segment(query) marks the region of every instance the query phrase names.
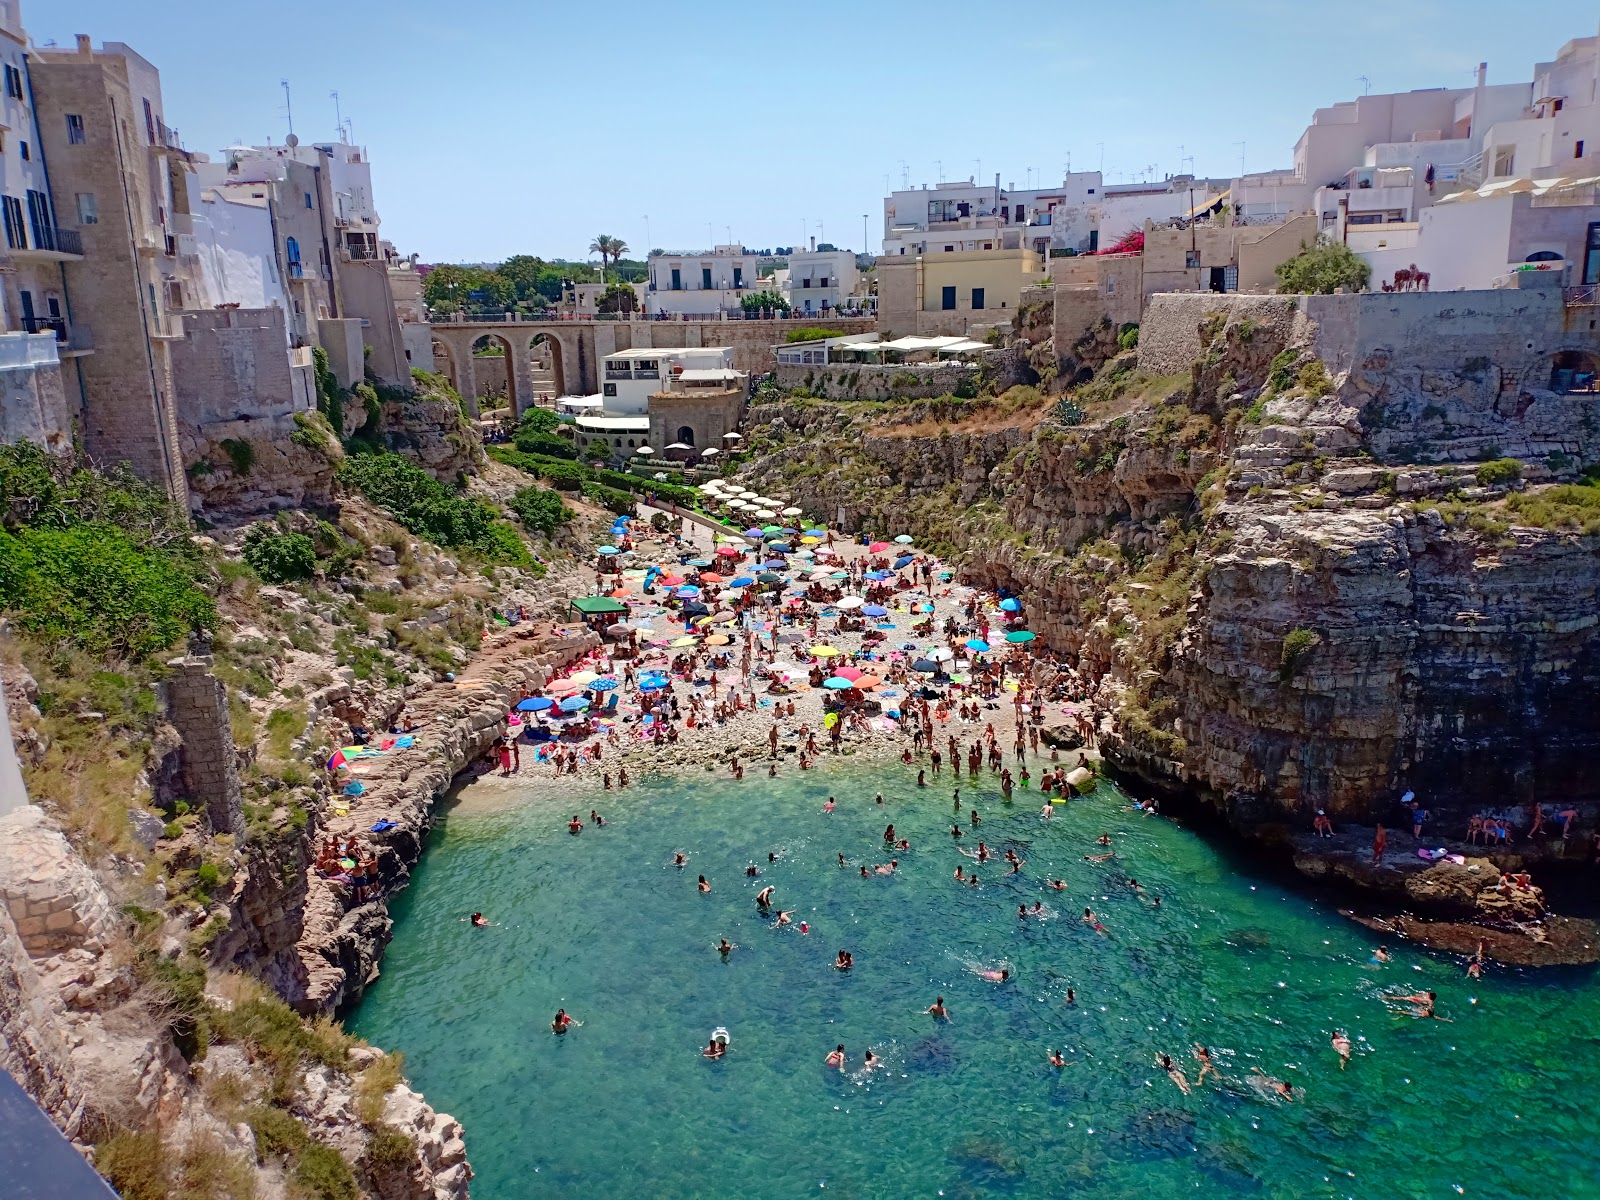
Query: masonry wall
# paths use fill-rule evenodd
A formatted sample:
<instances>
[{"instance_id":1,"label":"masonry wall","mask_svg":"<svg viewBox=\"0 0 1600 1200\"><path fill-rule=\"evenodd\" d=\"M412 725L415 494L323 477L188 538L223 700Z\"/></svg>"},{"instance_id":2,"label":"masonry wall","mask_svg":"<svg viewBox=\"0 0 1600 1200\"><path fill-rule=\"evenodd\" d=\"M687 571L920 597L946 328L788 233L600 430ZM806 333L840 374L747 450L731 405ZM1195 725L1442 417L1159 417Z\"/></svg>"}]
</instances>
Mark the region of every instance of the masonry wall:
<instances>
[{"instance_id":1,"label":"masonry wall","mask_svg":"<svg viewBox=\"0 0 1600 1200\"><path fill-rule=\"evenodd\" d=\"M204 806L213 832L239 834L244 830L241 790L225 686L210 672L214 662L209 655L189 655L168 661L171 674L166 684L168 716L182 738L182 779L187 793Z\"/></svg>"},{"instance_id":2,"label":"masonry wall","mask_svg":"<svg viewBox=\"0 0 1600 1200\"><path fill-rule=\"evenodd\" d=\"M170 345L177 416L180 426L206 427L221 422L283 416L302 408L291 373L284 311L278 308L213 310L180 314L185 338Z\"/></svg>"},{"instance_id":3,"label":"masonry wall","mask_svg":"<svg viewBox=\"0 0 1600 1200\"><path fill-rule=\"evenodd\" d=\"M687 426L695 433L693 444L697 449L726 448L723 437L726 433L737 432L744 405L743 391L703 389L705 394L696 395L694 391L654 393L649 400L650 443L660 455L665 447L681 440L678 435L680 427Z\"/></svg>"},{"instance_id":4,"label":"masonry wall","mask_svg":"<svg viewBox=\"0 0 1600 1200\"><path fill-rule=\"evenodd\" d=\"M63 378L59 361L16 366L0 365L0 442L30 441L57 453L65 453L72 445L71 411L67 405ZM49 340L53 334L35 335Z\"/></svg>"},{"instance_id":5,"label":"masonry wall","mask_svg":"<svg viewBox=\"0 0 1600 1200\"><path fill-rule=\"evenodd\" d=\"M791 389L804 387L816 396L837 400L877 400L895 398L929 398L953 394L964 381L977 381L977 367L953 363L936 364L873 365L843 364L827 366L779 365L776 370L777 382L782 387Z\"/></svg>"},{"instance_id":6,"label":"masonry wall","mask_svg":"<svg viewBox=\"0 0 1600 1200\"><path fill-rule=\"evenodd\" d=\"M1155 375L1186 375L1202 353L1200 327L1212 313L1226 313L1239 320L1247 319L1280 327L1286 340L1306 323L1299 304L1305 297L1252 295L1237 293L1186 292L1160 294L1150 297L1141 323L1138 350L1139 367Z\"/></svg>"},{"instance_id":7,"label":"masonry wall","mask_svg":"<svg viewBox=\"0 0 1600 1200\"><path fill-rule=\"evenodd\" d=\"M380 380L393 386L409 386L410 376L387 265L382 260L356 260L341 263L339 275L346 316L364 318L363 339L370 352L367 363Z\"/></svg>"}]
</instances>

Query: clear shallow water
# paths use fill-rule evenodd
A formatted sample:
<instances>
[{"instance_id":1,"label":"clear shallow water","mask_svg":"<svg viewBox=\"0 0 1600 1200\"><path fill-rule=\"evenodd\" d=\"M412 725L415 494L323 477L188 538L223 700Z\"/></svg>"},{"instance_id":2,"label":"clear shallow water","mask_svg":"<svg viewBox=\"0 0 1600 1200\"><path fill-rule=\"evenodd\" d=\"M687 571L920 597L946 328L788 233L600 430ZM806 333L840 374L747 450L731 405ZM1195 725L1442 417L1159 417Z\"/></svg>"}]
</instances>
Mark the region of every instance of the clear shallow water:
<instances>
[{"instance_id":1,"label":"clear shallow water","mask_svg":"<svg viewBox=\"0 0 1600 1200\"><path fill-rule=\"evenodd\" d=\"M466 1124L476 1200L529 1197L966 1196L1153 1198L1220 1194L1269 1197L1600 1196L1600 1110L1594 1102L1600 992L1589 974L1505 972L1467 981L1460 963L1397 947L1391 965L1371 965L1372 938L1322 905L1245 870L1181 826L1126 811L1109 785L1044 823L1035 792L1006 808L985 777L961 794L980 808L984 841L1028 860L1020 877L987 863L977 891L957 885L950 825L950 786L918 790L897 762L734 783L720 778L648 781L619 795L447 814L396 913L396 938L351 1028L382 1046L404 1050L413 1084ZM1152 1061L1165 1050L1194 1078L1191 1042L1209 1044L1225 1078L1185 1097ZM1389 1016L1379 991L1436 989L1446 1023ZM889 820L914 844L894 878L858 878L858 865L886 861L881 836ZM756 911L754 894L767 883L813 932L775 928ZM1305 1089L1293 1105L1263 1098L1247 1082L1253 1065ZM569 836L564 819L597 803L609 826ZM699 1051L719 1024L733 1034L728 1058L708 1063ZM1099 832L1112 832L1120 858L1102 865L1083 861ZM1341 1073L1328 1036L1341 1026L1357 1044L1354 1061ZM840 1041L850 1052L851 1073L824 1070L823 1057ZM548 1030L558 1005L585 1024L560 1038ZM995 986L968 968L1005 962L1014 979ZM1039 899L1058 917L1018 921L1015 906ZM859 1067L869 1045L888 1065L866 1079ZM1089 904L1109 931L1102 938L1078 920ZM921 1013L942 992L952 1023ZM462 919L478 908L499 925L475 930ZM854 952L853 972L830 969L839 948ZM726 964L712 948L720 935L739 945ZM1053 1046L1073 1064L1057 1071L1045 1059ZM1131 874L1147 887L1143 900L1122 883ZM669 865L677 849L691 855L685 871Z\"/></svg>"}]
</instances>

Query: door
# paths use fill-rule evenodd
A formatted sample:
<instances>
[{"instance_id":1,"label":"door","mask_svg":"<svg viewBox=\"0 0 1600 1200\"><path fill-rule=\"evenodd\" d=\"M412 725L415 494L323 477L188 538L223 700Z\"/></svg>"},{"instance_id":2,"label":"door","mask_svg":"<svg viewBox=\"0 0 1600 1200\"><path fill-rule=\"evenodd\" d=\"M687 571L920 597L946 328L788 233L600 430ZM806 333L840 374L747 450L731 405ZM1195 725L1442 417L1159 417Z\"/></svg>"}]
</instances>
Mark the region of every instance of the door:
<instances>
[{"instance_id":1,"label":"door","mask_svg":"<svg viewBox=\"0 0 1600 1200\"><path fill-rule=\"evenodd\" d=\"M972 298L971 308L975 310L982 310L985 306L985 289L981 287L974 287L971 294Z\"/></svg>"},{"instance_id":2,"label":"door","mask_svg":"<svg viewBox=\"0 0 1600 1200\"><path fill-rule=\"evenodd\" d=\"M1585 285L1600 284L1600 222L1588 224L1582 280Z\"/></svg>"},{"instance_id":3,"label":"door","mask_svg":"<svg viewBox=\"0 0 1600 1200\"><path fill-rule=\"evenodd\" d=\"M35 318L32 293L24 289L20 293L21 310L24 323L24 329L29 332L34 332L29 323Z\"/></svg>"},{"instance_id":4,"label":"door","mask_svg":"<svg viewBox=\"0 0 1600 1200\"><path fill-rule=\"evenodd\" d=\"M681 269L675 267L671 269L671 290L682 290Z\"/></svg>"},{"instance_id":5,"label":"door","mask_svg":"<svg viewBox=\"0 0 1600 1200\"><path fill-rule=\"evenodd\" d=\"M944 286L942 289L942 310L954 310L956 307L956 286Z\"/></svg>"},{"instance_id":6,"label":"door","mask_svg":"<svg viewBox=\"0 0 1600 1200\"><path fill-rule=\"evenodd\" d=\"M1211 267L1209 271L1209 290L1220 293L1226 291L1226 284L1225 269L1221 267Z\"/></svg>"},{"instance_id":7,"label":"door","mask_svg":"<svg viewBox=\"0 0 1600 1200\"><path fill-rule=\"evenodd\" d=\"M708 267L702 267L702 290L712 290L713 286L712 279L712 268Z\"/></svg>"}]
</instances>

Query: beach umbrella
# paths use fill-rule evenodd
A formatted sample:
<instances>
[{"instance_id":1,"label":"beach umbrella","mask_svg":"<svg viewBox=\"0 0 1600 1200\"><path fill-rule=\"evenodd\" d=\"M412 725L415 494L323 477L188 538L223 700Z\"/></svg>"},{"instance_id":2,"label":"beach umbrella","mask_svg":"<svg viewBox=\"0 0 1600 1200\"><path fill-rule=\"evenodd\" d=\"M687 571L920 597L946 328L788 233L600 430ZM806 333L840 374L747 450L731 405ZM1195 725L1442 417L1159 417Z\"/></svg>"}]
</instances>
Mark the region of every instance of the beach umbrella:
<instances>
[{"instance_id":1,"label":"beach umbrella","mask_svg":"<svg viewBox=\"0 0 1600 1200\"><path fill-rule=\"evenodd\" d=\"M659 581L664 585L670 587L680 586L685 582L683 577L670 573L666 573L659 576Z\"/></svg>"},{"instance_id":2,"label":"beach umbrella","mask_svg":"<svg viewBox=\"0 0 1600 1200\"><path fill-rule=\"evenodd\" d=\"M808 548L803 548L794 553L796 557L806 559L811 559L815 557L812 551Z\"/></svg>"},{"instance_id":3,"label":"beach umbrella","mask_svg":"<svg viewBox=\"0 0 1600 1200\"><path fill-rule=\"evenodd\" d=\"M888 609L880 605L865 605L862 609L863 614L867 616L878 617L887 616Z\"/></svg>"},{"instance_id":4,"label":"beach umbrella","mask_svg":"<svg viewBox=\"0 0 1600 1200\"><path fill-rule=\"evenodd\" d=\"M787 516L795 516L802 515L803 511L801 508L792 506L782 509L782 515Z\"/></svg>"},{"instance_id":5,"label":"beach umbrella","mask_svg":"<svg viewBox=\"0 0 1600 1200\"><path fill-rule=\"evenodd\" d=\"M731 586L735 588L742 588L747 587L756 582L753 576L737 576L731 582Z\"/></svg>"},{"instance_id":6,"label":"beach umbrella","mask_svg":"<svg viewBox=\"0 0 1600 1200\"><path fill-rule=\"evenodd\" d=\"M590 686L590 690L601 692L615 690L619 685L618 681L614 678L610 677L603 677L594 681Z\"/></svg>"},{"instance_id":7,"label":"beach umbrella","mask_svg":"<svg viewBox=\"0 0 1600 1200\"><path fill-rule=\"evenodd\" d=\"M621 553L616 547L608 545L603 545L598 548L597 553L604 556L613 556Z\"/></svg>"},{"instance_id":8,"label":"beach umbrella","mask_svg":"<svg viewBox=\"0 0 1600 1200\"><path fill-rule=\"evenodd\" d=\"M743 540L739 535L724 533L717 536L717 542L726 544L743 545Z\"/></svg>"},{"instance_id":9,"label":"beach umbrella","mask_svg":"<svg viewBox=\"0 0 1600 1200\"><path fill-rule=\"evenodd\" d=\"M782 527L775 524L767 524L762 526L760 531L763 535L778 534L782 534Z\"/></svg>"},{"instance_id":10,"label":"beach umbrella","mask_svg":"<svg viewBox=\"0 0 1600 1200\"><path fill-rule=\"evenodd\" d=\"M951 661L954 657L954 653L946 647L941 646L933 649L928 652L927 657L939 662L946 662Z\"/></svg>"},{"instance_id":11,"label":"beach umbrella","mask_svg":"<svg viewBox=\"0 0 1600 1200\"><path fill-rule=\"evenodd\" d=\"M619 622L611 625L606 628L606 633L615 636L621 636L630 632L631 627L627 624Z\"/></svg>"},{"instance_id":12,"label":"beach umbrella","mask_svg":"<svg viewBox=\"0 0 1600 1200\"><path fill-rule=\"evenodd\" d=\"M805 535L821 538L825 537L827 533L826 529L818 528L811 528L804 530Z\"/></svg>"},{"instance_id":13,"label":"beach umbrella","mask_svg":"<svg viewBox=\"0 0 1600 1200\"><path fill-rule=\"evenodd\" d=\"M990 644L986 641L980 638L973 638L966 641L965 645L972 650L980 652L985 652L991 649Z\"/></svg>"},{"instance_id":14,"label":"beach umbrella","mask_svg":"<svg viewBox=\"0 0 1600 1200\"><path fill-rule=\"evenodd\" d=\"M698 615L703 615L709 611L707 607L703 602L696 600L688 600L682 607L683 614L691 616Z\"/></svg>"},{"instance_id":15,"label":"beach umbrella","mask_svg":"<svg viewBox=\"0 0 1600 1200\"><path fill-rule=\"evenodd\" d=\"M936 672L939 668L937 663L931 659L927 658L919 658L912 663L912 669L919 672L928 673Z\"/></svg>"},{"instance_id":16,"label":"beach umbrella","mask_svg":"<svg viewBox=\"0 0 1600 1200\"><path fill-rule=\"evenodd\" d=\"M518 704L516 710L524 712L540 712L554 707L554 701L546 697L532 697L521 700Z\"/></svg>"},{"instance_id":17,"label":"beach umbrella","mask_svg":"<svg viewBox=\"0 0 1600 1200\"><path fill-rule=\"evenodd\" d=\"M720 454L721 452L718 448L712 447L701 451L701 458L711 458Z\"/></svg>"},{"instance_id":18,"label":"beach umbrella","mask_svg":"<svg viewBox=\"0 0 1600 1200\"><path fill-rule=\"evenodd\" d=\"M698 568L703 568L712 566L711 560L706 558L690 559L688 565Z\"/></svg>"},{"instance_id":19,"label":"beach umbrella","mask_svg":"<svg viewBox=\"0 0 1600 1200\"><path fill-rule=\"evenodd\" d=\"M890 572L881 570L867 572L864 578L874 581L881 581L890 577Z\"/></svg>"},{"instance_id":20,"label":"beach umbrella","mask_svg":"<svg viewBox=\"0 0 1600 1200\"><path fill-rule=\"evenodd\" d=\"M752 527L743 531L745 536L751 538L758 538L762 536L762 530L758 527Z\"/></svg>"},{"instance_id":21,"label":"beach umbrella","mask_svg":"<svg viewBox=\"0 0 1600 1200\"><path fill-rule=\"evenodd\" d=\"M714 572L708 571L701 571L699 578L703 584L719 584L723 581L724 577Z\"/></svg>"},{"instance_id":22,"label":"beach umbrella","mask_svg":"<svg viewBox=\"0 0 1600 1200\"><path fill-rule=\"evenodd\" d=\"M845 666L835 670L834 674L847 680L854 681L866 673L855 667Z\"/></svg>"},{"instance_id":23,"label":"beach umbrella","mask_svg":"<svg viewBox=\"0 0 1600 1200\"><path fill-rule=\"evenodd\" d=\"M694 635L685 635L674 640L669 644L673 648L683 648L696 645L699 641L698 637Z\"/></svg>"},{"instance_id":24,"label":"beach umbrella","mask_svg":"<svg viewBox=\"0 0 1600 1200\"><path fill-rule=\"evenodd\" d=\"M763 569L775 571L783 571L788 569L788 565L786 561L780 558L774 558L763 561L761 565Z\"/></svg>"},{"instance_id":25,"label":"beach umbrella","mask_svg":"<svg viewBox=\"0 0 1600 1200\"><path fill-rule=\"evenodd\" d=\"M861 596L851 595L843 597L838 603L837 607L842 610L851 610L862 607L864 602Z\"/></svg>"},{"instance_id":26,"label":"beach umbrella","mask_svg":"<svg viewBox=\"0 0 1600 1200\"><path fill-rule=\"evenodd\" d=\"M836 648L826 644L813 645L810 651L813 656L825 658L839 656L842 652Z\"/></svg>"},{"instance_id":27,"label":"beach umbrella","mask_svg":"<svg viewBox=\"0 0 1600 1200\"><path fill-rule=\"evenodd\" d=\"M1003 611L1010 613L1014 613L1019 611L1021 607L1020 601L1015 598L1009 597L1000 601L998 607Z\"/></svg>"},{"instance_id":28,"label":"beach umbrella","mask_svg":"<svg viewBox=\"0 0 1600 1200\"><path fill-rule=\"evenodd\" d=\"M763 507L756 509L754 515L759 518L769 520L773 518L777 515L775 511L769 508Z\"/></svg>"},{"instance_id":29,"label":"beach umbrella","mask_svg":"<svg viewBox=\"0 0 1600 1200\"><path fill-rule=\"evenodd\" d=\"M710 480L697 485L697 489L704 493L714 493L720 490L722 484L716 480Z\"/></svg>"},{"instance_id":30,"label":"beach umbrella","mask_svg":"<svg viewBox=\"0 0 1600 1200\"><path fill-rule=\"evenodd\" d=\"M1006 642L1016 644L1025 643L1034 640L1036 635L1030 631L1015 631L1005 635Z\"/></svg>"},{"instance_id":31,"label":"beach umbrella","mask_svg":"<svg viewBox=\"0 0 1600 1200\"><path fill-rule=\"evenodd\" d=\"M819 544L821 539L813 535L804 535L800 540L802 545L810 546Z\"/></svg>"},{"instance_id":32,"label":"beach umbrella","mask_svg":"<svg viewBox=\"0 0 1600 1200\"><path fill-rule=\"evenodd\" d=\"M736 619L735 615L732 611L722 610L710 618L712 623L722 623L731 622Z\"/></svg>"},{"instance_id":33,"label":"beach umbrella","mask_svg":"<svg viewBox=\"0 0 1600 1200\"><path fill-rule=\"evenodd\" d=\"M686 599L697 597L699 594L699 588L691 585L686 585L678 588L674 593L675 597Z\"/></svg>"},{"instance_id":34,"label":"beach umbrella","mask_svg":"<svg viewBox=\"0 0 1600 1200\"><path fill-rule=\"evenodd\" d=\"M770 670L783 674L791 675L798 674L806 674L807 668L801 665L789 662L774 662L771 666Z\"/></svg>"},{"instance_id":35,"label":"beach umbrella","mask_svg":"<svg viewBox=\"0 0 1600 1200\"><path fill-rule=\"evenodd\" d=\"M737 557L743 552L739 549L730 545L723 545L717 548L717 555L728 557Z\"/></svg>"},{"instance_id":36,"label":"beach umbrella","mask_svg":"<svg viewBox=\"0 0 1600 1200\"><path fill-rule=\"evenodd\" d=\"M730 638L726 635L720 633L709 636L706 640L706 645L720 646L730 644Z\"/></svg>"},{"instance_id":37,"label":"beach umbrella","mask_svg":"<svg viewBox=\"0 0 1600 1200\"><path fill-rule=\"evenodd\" d=\"M578 712L589 707L590 702L586 697L574 695L563 699L558 706L562 712Z\"/></svg>"},{"instance_id":38,"label":"beach umbrella","mask_svg":"<svg viewBox=\"0 0 1600 1200\"><path fill-rule=\"evenodd\" d=\"M760 582L767 583L773 583L782 582L782 577L774 571L766 570L760 573L757 577Z\"/></svg>"},{"instance_id":39,"label":"beach umbrella","mask_svg":"<svg viewBox=\"0 0 1600 1200\"><path fill-rule=\"evenodd\" d=\"M569 682L580 685L587 684L601 677L597 672L590 670L585 670L576 673L569 677Z\"/></svg>"},{"instance_id":40,"label":"beach umbrella","mask_svg":"<svg viewBox=\"0 0 1600 1200\"><path fill-rule=\"evenodd\" d=\"M883 681L875 676L867 675L862 675L854 681L854 687L859 690L870 690L881 685Z\"/></svg>"},{"instance_id":41,"label":"beach umbrella","mask_svg":"<svg viewBox=\"0 0 1600 1200\"><path fill-rule=\"evenodd\" d=\"M838 676L833 676L824 680L823 686L831 690L842 690L852 688L852 681L848 679Z\"/></svg>"},{"instance_id":42,"label":"beach umbrella","mask_svg":"<svg viewBox=\"0 0 1600 1200\"><path fill-rule=\"evenodd\" d=\"M736 432L728 432L723 435L723 440L731 440L735 441L742 440L742 435Z\"/></svg>"},{"instance_id":43,"label":"beach umbrella","mask_svg":"<svg viewBox=\"0 0 1600 1200\"><path fill-rule=\"evenodd\" d=\"M888 548L888 542L877 541L870 544L867 552L875 554L880 553Z\"/></svg>"},{"instance_id":44,"label":"beach umbrella","mask_svg":"<svg viewBox=\"0 0 1600 1200\"><path fill-rule=\"evenodd\" d=\"M792 548L788 544L781 542L775 542L768 546L769 552L781 554L785 554L790 553Z\"/></svg>"},{"instance_id":45,"label":"beach umbrella","mask_svg":"<svg viewBox=\"0 0 1600 1200\"><path fill-rule=\"evenodd\" d=\"M909 555L904 555L896 559L893 567L897 570L901 569L908 565L913 561L913 557Z\"/></svg>"},{"instance_id":46,"label":"beach umbrella","mask_svg":"<svg viewBox=\"0 0 1600 1200\"><path fill-rule=\"evenodd\" d=\"M911 535L901 534L894 538L894 542L904 545L909 545L913 543L914 539Z\"/></svg>"},{"instance_id":47,"label":"beach umbrella","mask_svg":"<svg viewBox=\"0 0 1600 1200\"><path fill-rule=\"evenodd\" d=\"M638 690L642 692L651 692L665 689L668 685L668 681L664 676L642 677L638 684Z\"/></svg>"}]
</instances>

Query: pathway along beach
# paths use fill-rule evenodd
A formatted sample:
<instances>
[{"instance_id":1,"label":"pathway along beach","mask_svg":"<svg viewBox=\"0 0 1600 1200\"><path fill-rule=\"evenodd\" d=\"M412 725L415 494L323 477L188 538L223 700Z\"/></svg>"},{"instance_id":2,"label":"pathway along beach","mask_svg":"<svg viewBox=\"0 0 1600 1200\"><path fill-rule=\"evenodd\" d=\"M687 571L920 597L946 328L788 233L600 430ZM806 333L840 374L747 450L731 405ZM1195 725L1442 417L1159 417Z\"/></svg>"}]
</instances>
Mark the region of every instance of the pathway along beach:
<instances>
[{"instance_id":1,"label":"pathway along beach","mask_svg":"<svg viewBox=\"0 0 1600 1200\"><path fill-rule=\"evenodd\" d=\"M466 1123L479 1198L543 1195L859 1195L1176 1196L1219 1191L1266 1196L1524 1195L1528 1179L1563 1180L1563 1195L1600 1195L1588 1153L1600 1133L1581 1053L1600 1011L1587 972L1486 970L1469 979L1464 961L1393 943L1383 962L1374 936L1099 783L1085 798L1047 806L1039 785L1047 769L1076 765L1077 751L1015 753L1015 694L1002 683L967 718L928 699L941 771L897 726L915 690L970 673L961 657L913 670L923 653L1008 629L995 602L945 582L930 561L931 599L901 591L852 630L814 604L819 627L774 625L751 654L756 703L718 724L714 704L749 699L740 671L745 630L729 624L728 644L670 646L685 634L642 603L629 617L667 656L727 651L716 689L673 675L678 742L640 739L638 719L596 734L602 758L561 777L522 742L520 772L471 782L441 819L410 888L395 901L396 933L381 976L351 1020L356 1032L405 1051L414 1082ZM885 658L857 661L883 688L808 687L774 697L760 676L766 647L809 683L811 646L855 652L874 631ZM1043 724L1071 726L1089 681L1035 677L1043 658L1016 651L1026 720L1037 684ZM830 754L822 702L849 689L862 704ZM990 725L1012 784L1009 800L987 754L969 776L965 753ZM615 693L622 716L638 701L619 662ZM768 776L770 732L779 701L777 775ZM730 1034L722 1058L702 1054L715 1028ZM809 733L819 744L814 767L799 769ZM550 1027L559 1008L578 1022L559 1036ZM841 557L859 571L872 556L857 546ZM948 738L960 749L961 779L950 771ZM836 1045L845 1046L845 1070L824 1065ZM689 730L693 693L709 711ZM737 746L743 779L725 763ZM928 1013L941 995L949 1020Z\"/></svg>"}]
</instances>

